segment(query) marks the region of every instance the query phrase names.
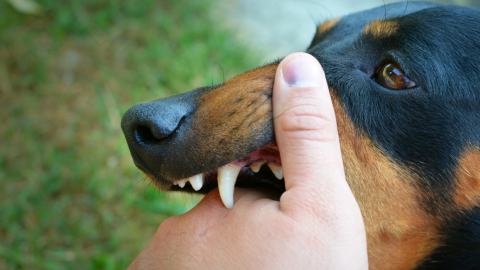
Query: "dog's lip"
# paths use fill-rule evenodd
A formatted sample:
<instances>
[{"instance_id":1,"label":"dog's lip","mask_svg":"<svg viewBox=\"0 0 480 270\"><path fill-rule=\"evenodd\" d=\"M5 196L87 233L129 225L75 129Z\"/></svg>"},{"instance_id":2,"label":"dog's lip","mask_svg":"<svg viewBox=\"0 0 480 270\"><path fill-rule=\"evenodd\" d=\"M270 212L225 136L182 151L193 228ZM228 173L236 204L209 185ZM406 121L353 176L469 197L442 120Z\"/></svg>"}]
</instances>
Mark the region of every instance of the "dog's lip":
<instances>
[{"instance_id":1,"label":"dog's lip","mask_svg":"<svg viewBox=\"0 0 480 270\"><path fill-rule=\"evenodd\" d=\"M224 165L223 167L228 165L231 166L235 166L245 168L240 171L240 174L246 174L244 169L250 167L250 170L255 173L258 172L262 165L268 165L275 174L275 168L280 168L281 170L282 165L278 147L275 143L271 143L243 157ZM203 173L201 172L196 175L210 176L210 178L218 173L218 169L210 172ZM180 181L188 181L189 178L185 178L183 179L170 181L174 184L176 184ZM276 177L280 179L284 177Z\"/></svg>"},{"instance_id":2,"label":"dog's lip","mask_svg":"<svg viewBox=\"0 0 480 270\"><path fill-rule=\"evenodd\" d=\"M258 169L263 165L273 166L281 168L282 165L278 147L275 143L270 143L265 146L243 157L224 165L231 165L241 167L250 167L253 172L258 172L257 168ZM212 176L217 174L218 168L214 171L204 172L199 172L197 175L203 174L205 176ZM188 181L189 177L181 179L169 179L172 184L178 183L180 181ZM240 174L244 174L245 170L241 170Z\"/></svg>"},{"instance_id":3,"label":"dog's lip","mask_svg":"<svg viewBox=\"0 0 480 270\"><path fill-rule=\"evenodd\" d=\"M155 176L158 177L158 176L159 175L149 168L141 158L140 156L135 150L131 149L131 152L135 166L141 170L141 171L147 173L145 174L150 174Z\"/></svg>"},{"instance_id":4,"label":"dog's lip","mask_svg":"<svg viewBox=\"0 0 480 270\"><path fill-rule=\"evenodd\" d=\"M281 167L281 160L278 147L276 144L270 144L258 150L253 152L246 156L230 163L241 167L245 167L250 166L256 164L275 164Z\"/></svg>"}]
</instances>

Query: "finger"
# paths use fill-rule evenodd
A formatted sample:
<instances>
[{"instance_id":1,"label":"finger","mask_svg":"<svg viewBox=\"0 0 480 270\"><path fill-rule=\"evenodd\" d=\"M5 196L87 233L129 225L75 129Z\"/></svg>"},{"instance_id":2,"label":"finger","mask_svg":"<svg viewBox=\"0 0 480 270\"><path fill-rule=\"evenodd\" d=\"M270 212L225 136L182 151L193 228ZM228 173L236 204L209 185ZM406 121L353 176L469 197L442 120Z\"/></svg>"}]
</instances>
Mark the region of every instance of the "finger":
<instances>
[{"instance_id":1,"label":"finger","mask_svg":"<svg viewBox=\"0 0 480 270\"><path fill-rule=\"evenodd\" d=\"M295 53L285 58L279 65L275 79L273 95L273 110L276 139L280 152L284 174L285 184L287 192L281 198L290 198L297 201L304 201L308 198L312 204L324 204L344 192L350 192L345 180L334 111L328 87L322 67L313 56L303 53Z\"/></svg>"}]
</instances>

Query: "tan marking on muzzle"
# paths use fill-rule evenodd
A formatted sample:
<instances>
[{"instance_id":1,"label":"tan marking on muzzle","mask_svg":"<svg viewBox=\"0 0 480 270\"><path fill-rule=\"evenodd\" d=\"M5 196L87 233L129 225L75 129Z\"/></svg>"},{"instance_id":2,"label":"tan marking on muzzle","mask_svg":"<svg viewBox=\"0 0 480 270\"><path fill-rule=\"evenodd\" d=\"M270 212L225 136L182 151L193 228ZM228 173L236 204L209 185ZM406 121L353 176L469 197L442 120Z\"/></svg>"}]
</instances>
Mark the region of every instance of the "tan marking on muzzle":
<instances>
[{"instance_id":1,"label":"tan marking on muzzle","mask_svg":"<svg viewBox=\"0 0 480 270\"><path fill-rule=\"evenodd\" d=\"M260 132L272 126L272 108L271 97L277 64L273 64L252 70L238 76L228 81L222 86L200 97L197 109L191 122L191 132L203 139L198 144L196 148L198 148L197 158L202 158L202 154L214 155L218 153L227 153L233 156L243 149L252 147L253 142ZM253 152L259 149L252 149Z\"/></svg>"}]
</instances>

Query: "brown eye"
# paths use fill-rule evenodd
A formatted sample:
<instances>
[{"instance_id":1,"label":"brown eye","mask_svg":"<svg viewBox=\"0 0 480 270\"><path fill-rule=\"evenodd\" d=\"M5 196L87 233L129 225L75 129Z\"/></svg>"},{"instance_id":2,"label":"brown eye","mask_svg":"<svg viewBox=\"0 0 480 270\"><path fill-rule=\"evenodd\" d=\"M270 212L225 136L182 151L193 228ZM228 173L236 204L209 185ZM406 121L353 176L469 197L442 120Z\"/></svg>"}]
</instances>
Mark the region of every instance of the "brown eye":
<instances>
[{"instance_id":1,"label":"brown eye","mask_svg":"<svg viewBox=\"0 0 480 270\"><path fill-rule=\"evenodd\" d=\"M377 72L376 79L377 83L386 88L393 90L399 90L408 89L414 87L416 84L407 77L397 64L392 62L388 62L381 67Z\"/></svg>"}]
</instances>

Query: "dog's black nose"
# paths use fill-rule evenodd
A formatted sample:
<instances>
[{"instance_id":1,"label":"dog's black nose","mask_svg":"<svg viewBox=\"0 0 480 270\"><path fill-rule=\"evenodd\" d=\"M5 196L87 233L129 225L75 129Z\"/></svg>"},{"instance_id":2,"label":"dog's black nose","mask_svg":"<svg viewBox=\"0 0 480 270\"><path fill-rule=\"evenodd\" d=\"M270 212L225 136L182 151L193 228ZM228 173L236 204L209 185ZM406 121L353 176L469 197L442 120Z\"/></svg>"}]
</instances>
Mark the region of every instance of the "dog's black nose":
<instances>
[{"instance_id":1,"label":"dog's black nose","mask_svg":"<svg viewBox=\"0 0 480 270\"><path fill-rule=\"evenodd\" d=\"M133 107L127 111L122 120L122 128L129 144L136 144L135 149L139 147L147 148L170 136L177 128L182 119L188 114L188 107L181 104L173 104L168 100L161 100L140 104Z\"/></svg>"},{"instance_id":2,"label":"dog's black nose","mask_svg":"<svg viewBox=\"0 0 480 270\"><path fill-rule=\"evenodd\" d=\"M192 107L192 103L185 99L182 94L171 98L163 99L137 105L128 110L123 117L122 122L122 129L126 137L128 145L137 151L149 150L161 141L167 138L175 132L183 119L191 112Z\"/></svg>"},{"instance_id":3,"label":"dog's black nose","mask_svg":"<svg viewBox=\"0 0 480 270\"><path fill-rule=\"evenodd\" d=\"M195 99L194 94L188 93L137 105L128 110L123 117L121 125L129 147L136 165L144 170L155 169L163 163L163 154L170 141L174 138L182 123L186 120L193 110L195 106Z\"/></svg>"},{"instance_id":4,"label":"dog's black nose","mask_svg":"<svg viewBox=\"0 0 480 270\"><path fill-rule=\"evenodd\" d=\"M121 125L135 164L143 171L147 173L155 173L161 172L161 168L169 162L168 158L182 143L182 131L185 131L187 125L182 124L188 123L195 109L198 95L208 90L208 88L200 88L195 90L179 95L146 103L139 104L129 109L123 117Z\"/></svg>"}]
</instances>

